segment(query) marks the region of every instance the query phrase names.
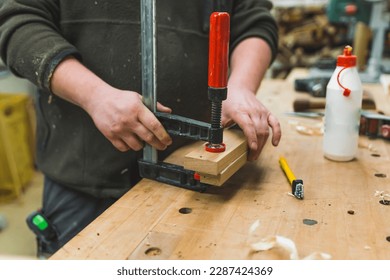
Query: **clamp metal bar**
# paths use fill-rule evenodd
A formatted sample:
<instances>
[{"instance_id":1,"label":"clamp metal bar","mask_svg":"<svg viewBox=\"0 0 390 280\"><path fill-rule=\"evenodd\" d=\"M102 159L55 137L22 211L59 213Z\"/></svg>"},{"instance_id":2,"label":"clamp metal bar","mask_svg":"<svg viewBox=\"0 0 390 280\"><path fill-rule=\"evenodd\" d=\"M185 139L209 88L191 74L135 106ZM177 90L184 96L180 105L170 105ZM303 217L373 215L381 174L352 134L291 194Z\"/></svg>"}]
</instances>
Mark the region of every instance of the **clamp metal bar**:
<instances>
[{"instance_id":1,"label":"clamp metal bar","mask_svg":"<svg viewBox=\"0 0 390 280\"><path fill-rule=\"evenodd\" d=\"M141 67L142 71L142 94L144 103L152 112L156 112L156 103L157 105L156 90L157 78L156 71L156 7L155 0L141 0L140 4L141 14L141 49L142 63ZM146 143L143 152L143 159L150 162L156 163L158 158L156 149Z\"/></svg>"},{"instance_id":2,"label":"clamp metal bar","mask_svg":"<svg viewBox=\"0 0 390 280\"><path fill-rule=\"evenodd\" d=\"M161 113L157 112L157 96L156 92L157 84L157 67L156 20L156 0L140 0L141 18L141 47L142 63L141 67L142 71L142 88L143 102L156 116L170 135L174 135L195 140L210 140L210 133L212 125L207 123L202 122L175 115ZM192 190L203 191L210 185L200 182L200 176L194 171L186 169L182 166L158 161L157 149L146 143L143 152L143 159L138 159L138 164L141 177L150 179L176 186ZM212 97L212 101L219 101L227 97L217 98ZM220 16L226 19L230 16L222 13ZM226 23L224 27L229 27ZM215 72L220 72L217 68Z\"/></svg>"}]
</instances>

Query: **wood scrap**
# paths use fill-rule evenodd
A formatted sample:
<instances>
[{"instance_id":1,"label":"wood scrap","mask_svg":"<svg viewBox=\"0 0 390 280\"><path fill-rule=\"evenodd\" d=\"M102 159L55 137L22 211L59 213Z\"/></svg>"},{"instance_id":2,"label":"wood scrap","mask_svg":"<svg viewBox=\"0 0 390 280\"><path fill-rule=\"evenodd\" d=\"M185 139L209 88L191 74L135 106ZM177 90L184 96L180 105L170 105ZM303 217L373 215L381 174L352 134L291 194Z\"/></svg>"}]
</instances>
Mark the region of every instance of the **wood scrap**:
<instances>
[{"instance_id":1,"label":"wood scrap","mask_svg":"<svg viewBox=\"0 0 390 280\"><path fill-rule=\"evenodd\" d=\"M241 164L241 161L235 161L238 159L247 151L247 144L246 139L242 131L237 129L228 129L224 131L224 142L226 145L226 150L221 153L213 153L205 151L204 143L200 143L194 150L186 155L184 159L184 167L202 174L207 174L217 176L221 174L224 170L234 162L237 162L237 164Z\"/></svg>"},{"instance_id":2,"label":"wood scrap","mask_svg":"<svg viewBox=\"0 0 390 280\"><path fill-rule=\"evenodd\" d=\"M330 23L326 12L326 8L323 4L303 7L277 7L275 10L275 16L279 29L279 51L276 59L271 68L273 78L285 78L294 67L314 67L319 60L326 59L336 59L340 52L340 47L344 47L345 44L353 44L346 41L349 26L345 25Z\"/></svg>"},{"instance_id":3,"label":"wood scrap","mask_svg":"<svg viewBox=\"0 0 390 280\"><path fill-rule=\"evenodd\" d=\"M235 160L217 175L212 175L205 173L199 173L201 182L216 186L220 186L224 183L235 173L247 162L247 152L245 152Z\"/></svg>"}]
</instances>

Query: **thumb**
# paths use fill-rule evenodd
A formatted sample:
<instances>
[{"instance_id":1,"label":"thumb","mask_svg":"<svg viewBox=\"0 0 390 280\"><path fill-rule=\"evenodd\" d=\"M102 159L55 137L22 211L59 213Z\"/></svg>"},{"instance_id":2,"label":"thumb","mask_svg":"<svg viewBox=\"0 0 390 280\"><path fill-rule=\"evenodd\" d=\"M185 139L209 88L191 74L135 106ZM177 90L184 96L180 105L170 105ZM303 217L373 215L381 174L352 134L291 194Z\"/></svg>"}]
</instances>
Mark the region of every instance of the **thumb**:
<instances>
[{"instance_id":1,"label":"thumb","mask_svg":"<svg viewBox=\"0 0 390 280\"><path fill-rule=\"evenodd\" d=\"M172 111L172 109L161 104L162 103L157 102L157 110L161 112L167 113L171 113Z\"/></svg>"}]
</instances>

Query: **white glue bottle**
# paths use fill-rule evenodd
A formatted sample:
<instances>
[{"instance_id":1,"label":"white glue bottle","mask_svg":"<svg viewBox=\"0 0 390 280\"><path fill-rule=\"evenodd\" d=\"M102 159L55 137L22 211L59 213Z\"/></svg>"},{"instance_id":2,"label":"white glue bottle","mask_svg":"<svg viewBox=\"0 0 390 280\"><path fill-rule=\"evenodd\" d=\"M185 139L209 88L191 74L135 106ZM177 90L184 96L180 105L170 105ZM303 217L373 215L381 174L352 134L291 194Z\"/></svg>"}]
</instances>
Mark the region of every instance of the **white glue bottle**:
<instances>
[{"instance_id":1,"label":"white glue bottle","mask_svg":"<svg viewBox=\"0 0 390 280\"><path fill-rule=\"evenodd\" d=\"M352 47L346 45L343 55L338 56L337 61L337 66L327 86L326 95L325 121L324 126L323 152L325 157L331 160L338 161L350 161L356 157L358 147L360 118L362 102L362 86L358 72L356 68L356 56L352 54Z\"/></svg>"}]
</instances>

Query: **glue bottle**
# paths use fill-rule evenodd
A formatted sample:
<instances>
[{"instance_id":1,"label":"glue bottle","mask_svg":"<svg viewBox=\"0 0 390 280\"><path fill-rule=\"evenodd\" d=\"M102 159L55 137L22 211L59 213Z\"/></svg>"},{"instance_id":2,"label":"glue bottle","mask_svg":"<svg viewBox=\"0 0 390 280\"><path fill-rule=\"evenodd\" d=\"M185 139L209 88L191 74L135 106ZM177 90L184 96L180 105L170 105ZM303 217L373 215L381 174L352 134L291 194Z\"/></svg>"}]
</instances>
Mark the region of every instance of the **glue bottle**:
<instances>
[{"instance_id":1,"label":"glue bottle","mask_svg":"<svg viewBox=\"0 0 390 280\"><path fill-rule=\"evenodd\" d=\"M323 151L326 158L336 161L350 161L356 157L358 146L360 117L362 102L362 86L358 72L356 68L356 56L352 54L352 47L346 46L342 55L338 56L336 68L327 86L326 93L326 100L324 128Z\"/></svg>"}]
</instances>

